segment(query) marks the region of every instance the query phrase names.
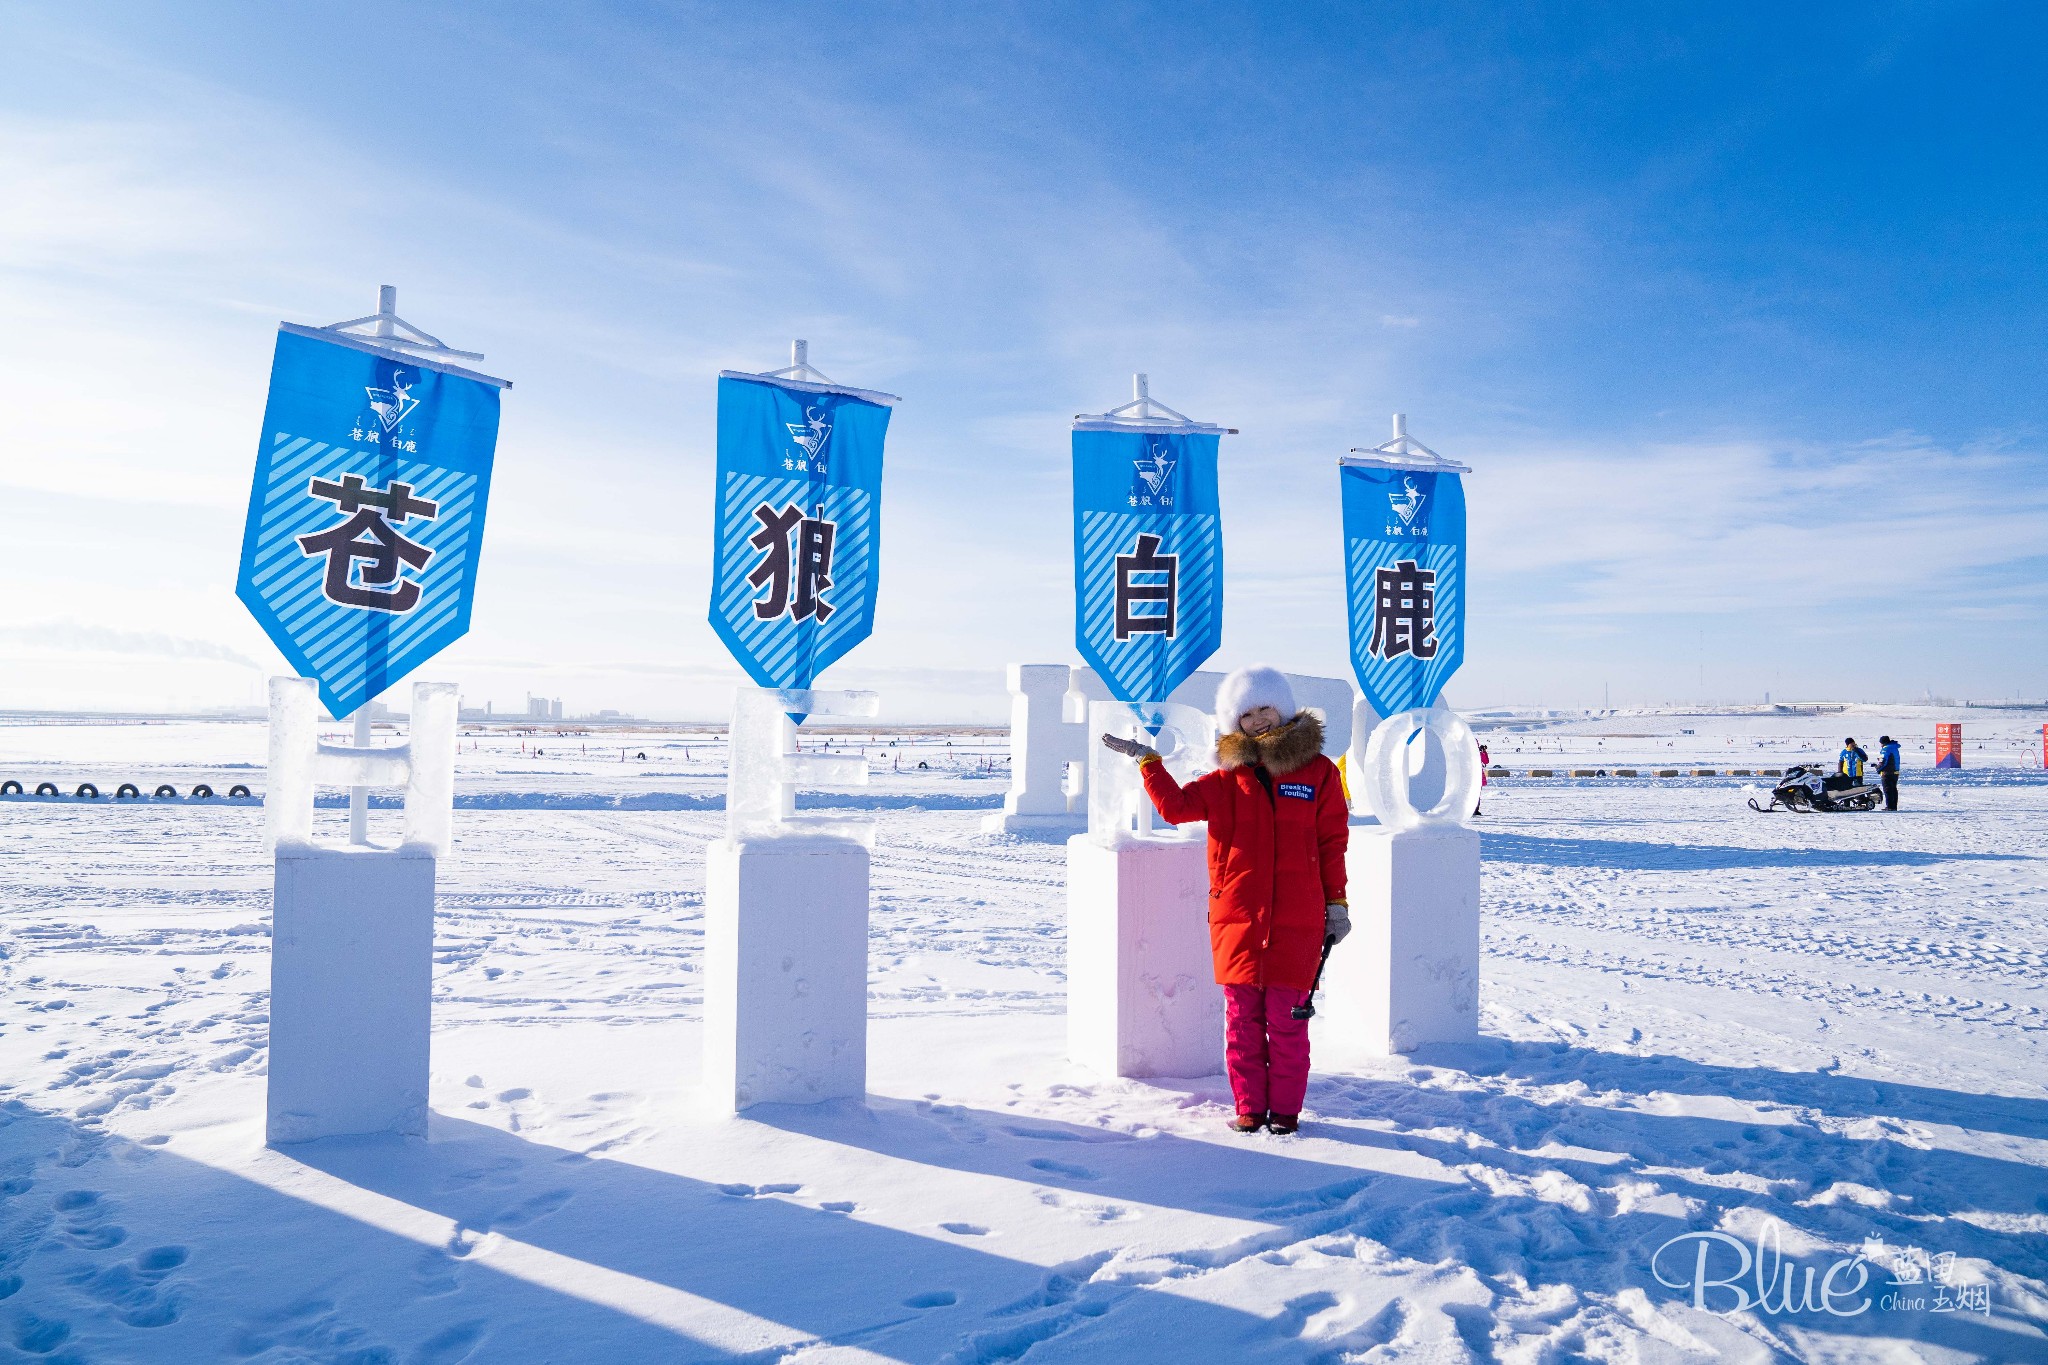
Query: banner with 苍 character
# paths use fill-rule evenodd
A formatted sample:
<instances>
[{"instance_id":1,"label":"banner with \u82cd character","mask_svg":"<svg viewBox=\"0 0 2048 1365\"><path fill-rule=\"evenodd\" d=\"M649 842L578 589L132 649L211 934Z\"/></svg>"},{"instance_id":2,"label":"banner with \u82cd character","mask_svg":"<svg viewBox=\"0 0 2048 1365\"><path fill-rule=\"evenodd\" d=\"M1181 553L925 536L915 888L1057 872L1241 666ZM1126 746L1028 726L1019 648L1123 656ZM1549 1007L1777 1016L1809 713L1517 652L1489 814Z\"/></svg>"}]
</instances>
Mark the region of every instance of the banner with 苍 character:
<instances>
[{"instance_id":1,"label":"banner with \u82cd character","mask_svg":"<svg viewBox=\"0 0 2048 1365\"><path fill-rule=\"evenodd\" d=\"M1429 454L1434 467L1410 467L1397 457L1374 454L1361 461L1345 460L1340 469L1351 659L1362 692L1381 717L1434 704L1463 659L1464 637L1466 514L1459 467Z\"/></svg>"},{"instance_id":2,"label":"banner with \u82cd character","mask_svg":"<svg viewBox=\"0 0 2048 1365\"><path fill-rule=\"evenodd\" d=\"M1134 705L1163 702L1219 647L1223 604L1223 560L1217 473L1221 428L1179 419L1162 422L1143 410L1135 417L1078 418L1072 435L1076 640L1078 651L1116 699ZM1137 406L1157 408L1141 391Z\"/></svg>"},{"instance_id":3,"label":"banner with \u82cd character","mask_svg":"<svg viewBox=\"0 0 2048 1365\"><path fill-rule=\"evenodd\" d=\"M885 436L895 396L784 377L727 371L718 380L714 562L709 621L735 658L760 687L801 689L872 632L878 587L880 502Z\"/></svg>"},{"instance_id":4,"label":"banner with \u82cd character","mask_svg":"<svg viewBox=\"0 0 2048 1365\"><path fill-rule=\"evenodd\" d=\"M500 392L508 382L331 330L280 325L243 542L236 593L294 669L316 682L323 701L336 719L350 715L468 631L500 416Z\"/></svg>"}]
</instances>

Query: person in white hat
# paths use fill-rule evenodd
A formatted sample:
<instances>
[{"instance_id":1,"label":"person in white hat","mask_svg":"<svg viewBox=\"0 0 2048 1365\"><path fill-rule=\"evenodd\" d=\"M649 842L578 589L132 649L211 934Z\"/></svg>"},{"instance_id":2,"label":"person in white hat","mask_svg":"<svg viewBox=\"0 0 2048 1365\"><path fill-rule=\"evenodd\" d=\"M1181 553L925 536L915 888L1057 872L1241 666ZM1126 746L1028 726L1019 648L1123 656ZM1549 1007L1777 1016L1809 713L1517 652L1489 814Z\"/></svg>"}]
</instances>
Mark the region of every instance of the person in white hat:
<instances>
[{"instance_id":1,"label":"person in white hat","mask_svg":"<svg viewBox=\"0 0 2048 1365\"><path fill-rule=\"evenodd\" d=\"M1307 1001L1325 947L1348 935L1345 858L1350 820L1337 767L1322 754L1323 726L1318 715L1297 709L1287 677L1271 667L1254 666L1228 674L1217 693L1218 768L1183 787L1150 749L1136 748L1146 790L1163 819L1176 824L1207 820L1211 939L1215 973L1226 995L1226 1061L1237 1112L1231 1127L1242 1133L1297 1131L1310 1065L1307 1016L1293 1013Z\"/></svg>"}]
</instances>

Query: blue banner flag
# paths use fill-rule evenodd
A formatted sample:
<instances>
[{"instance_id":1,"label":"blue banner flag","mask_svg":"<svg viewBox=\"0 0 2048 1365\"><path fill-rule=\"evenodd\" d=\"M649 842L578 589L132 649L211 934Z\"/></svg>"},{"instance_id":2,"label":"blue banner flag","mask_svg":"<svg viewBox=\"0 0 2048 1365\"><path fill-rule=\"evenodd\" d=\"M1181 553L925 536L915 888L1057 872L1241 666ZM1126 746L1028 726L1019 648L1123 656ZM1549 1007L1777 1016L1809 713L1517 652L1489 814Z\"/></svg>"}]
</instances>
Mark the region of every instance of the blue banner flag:
<instances>
[{"instance_id":1,"label":"blue banner flag","mask_svg":"<svg viewBox=\"0 0 2048 1365\"><path fill-rule=\"evenodd\" d=\"M237 594L293 668L317 683L322 700L336 719L350 715L465 633L469 628L504 381L379 347L357 337L284 323L278 335L238 574Z\"/></svg>"},{"instance_id":2,"label":"blue banner flag","mask_svg":"<svg viewBox=\"0 0 2048 1365\"><path fill-rule=\"evenodd\" d=\"M1433 705L1463 658L1466 516L1461 482L1458 473L1346 462L1340 469L1352 663L1364 696L1381 716Z\"/></svg>"},{"instance_id":3,"label":"blue banner flag","mask_svg":"<svg viewBox=\"0 0 2048 1365\"><path fill-rule=\"evenodd\" d=\"M1075 525L1076 640L1079 652L1116 699L1134 705L1164 702L1221 644L1223 566L1217 476L1220 429L1185 431L1130 430L1084 421L1072 436Z\"/></svg>"},{"instance_id":4,"label":"blue banner flag","mask_svg":"<svg viewBox=\"0 0 2048 1365\"><path fill-rule=\"evenodd\" d=\"M792 380L725 372L718 384L717 469L710 623L744 669L762 688L809 688L819 674L872 632L878 583L880 500L884 445L892 396Z\"/></svg>"}]
</instances>

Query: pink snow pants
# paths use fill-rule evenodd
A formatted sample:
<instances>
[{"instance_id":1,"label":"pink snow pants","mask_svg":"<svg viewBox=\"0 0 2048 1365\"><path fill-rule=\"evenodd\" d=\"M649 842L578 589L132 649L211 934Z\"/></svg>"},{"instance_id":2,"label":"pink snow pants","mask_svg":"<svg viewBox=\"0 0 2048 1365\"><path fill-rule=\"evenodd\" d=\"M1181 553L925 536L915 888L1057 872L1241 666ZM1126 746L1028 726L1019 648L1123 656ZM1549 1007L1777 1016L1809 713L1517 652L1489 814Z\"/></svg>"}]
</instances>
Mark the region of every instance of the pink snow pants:
<instances>
[{"instance_id":1,"label":"pink snow pants","mask_svg":"<svg viewBox=\"0 0 2048 1365\"><path fill-rule=\"evenodd\" d=\"M1292 1017L1291 1009L1305 1000L1307 992L1285 986L1225 985L1226 1009L1226 1065L1238 1113L1298 1115L1302 1108L1310 1067L1309 1023Z\"/></svg>"}]
</instances>

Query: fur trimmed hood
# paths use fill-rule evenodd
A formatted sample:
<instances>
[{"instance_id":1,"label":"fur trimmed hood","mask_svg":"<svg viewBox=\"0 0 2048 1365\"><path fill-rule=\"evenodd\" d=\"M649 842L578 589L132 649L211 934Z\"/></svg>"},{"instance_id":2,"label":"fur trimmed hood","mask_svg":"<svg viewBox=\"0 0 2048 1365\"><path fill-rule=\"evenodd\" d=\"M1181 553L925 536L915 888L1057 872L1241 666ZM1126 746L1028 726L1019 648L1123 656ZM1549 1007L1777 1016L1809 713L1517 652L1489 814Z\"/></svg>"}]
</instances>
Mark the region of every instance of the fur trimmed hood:
<instances>
[{"instance_id":1,"label":"fur trimmed hood","mask_svg":"<svg viewBox=\"0 0 2048 1365\"><path fill-rule=\"evenodd\" d=\"M1263 764L1271 775L1280 776L1305 766L1323 750L1324 730L1321 718L1311 711L1303 711L1292 720L1258 737L1249 736L1240 731L1225 733L1218 739L1217 754L1219 765L1227 769Z\"/></svg>"}]
</instances>

